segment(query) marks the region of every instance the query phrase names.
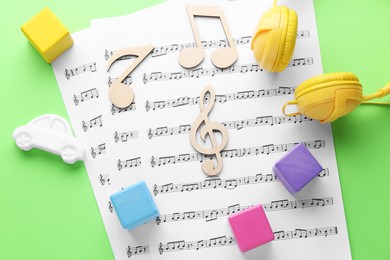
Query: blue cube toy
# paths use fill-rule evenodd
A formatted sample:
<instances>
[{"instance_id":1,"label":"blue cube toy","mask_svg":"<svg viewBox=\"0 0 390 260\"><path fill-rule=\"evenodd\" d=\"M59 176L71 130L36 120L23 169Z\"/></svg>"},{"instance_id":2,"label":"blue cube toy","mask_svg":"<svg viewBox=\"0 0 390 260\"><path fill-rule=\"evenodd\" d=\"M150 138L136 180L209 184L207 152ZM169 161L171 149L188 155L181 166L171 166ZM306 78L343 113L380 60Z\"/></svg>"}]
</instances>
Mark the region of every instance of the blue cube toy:
<instances>
[{"instance_id":1,"label":"blue cube toy","mask_svg":"<svg viewBox=\"0 0 390 260\"><path fill-rule=\"evenodd\" d=\"M285 186L290 193L294 194L298 192L315 177L324 169L322 167L315 158L306 147L305 145L301 143L284 156L274 165L273 170L278 178Z\"/></svg>"},{"instance_id":2,"label":"blue cube toy","mask_svg":"<svg viewBox=\"0 0 390 260\"><path fill-rule=\"evenodd\" d=\"M110 198L118 217L123 228L130 230L135 228L159 216L159 212L149 191L144 181L140 181L118 192L111 195Z\"/></svg>"}]
</instances>

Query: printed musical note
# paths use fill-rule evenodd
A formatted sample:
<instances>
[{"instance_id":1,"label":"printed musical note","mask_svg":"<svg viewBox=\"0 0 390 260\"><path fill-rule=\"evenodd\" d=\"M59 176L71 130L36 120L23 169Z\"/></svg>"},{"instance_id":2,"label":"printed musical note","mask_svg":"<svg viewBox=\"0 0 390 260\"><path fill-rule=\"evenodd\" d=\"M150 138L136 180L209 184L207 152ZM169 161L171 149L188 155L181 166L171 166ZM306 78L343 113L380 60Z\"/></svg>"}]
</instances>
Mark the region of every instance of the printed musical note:
<instances>
[{"instance_id":1,"label":"printed musical note","mask_svg":"<svg viewBox=\"0 0 390 260\"><path fill-rule=\"evenodd\" d=\"M89 129L93 128L98 126L101 127L103 126L102 115L99 116L88 121L82 121L82 128L84 131L85 132Z\"/></svg>"},{"instance_id":2,"label":"printed musical note","mask_svg":"<svg viewBox=\"0 0 390 260\"><path fill-rule=\"evenodd\" d=\"M91 151L90 151L92 158L96 158L97 155L102 155L100 154L106 153L106 144L104 143L102 144L101 144L96 147L91 147Z\"/></svg>"},{"instance_id":3,"label":"printed musical note","mask_svg":"<svg viewBox=\"0 0 390 260\"><path fill-rule=\"evenodd\" d=\"M292 63L288 63L290 64L289 65L291 64L292 67L299 66L305 66L307 62L309 64L307 65L312 65L312 63L313 65L312 60L304 59L306 58L301 58L297 59L294 59Z\"/></svg>"},{"instance_id":4,"label":"printed musical note","mask_svg":"<svg viewBox=\"0 0 390 260\"><path fill-rule=\"evenodd\" d=\"M110 178L109 174L99 174L99 181L103 187L106 184L110 185Z\"/></svg>"},{"instance_id":5,"label":"printed musical note","mask_svg":"<svg viewBox=\"0 0 390 260\"><path fill-rule=\"evenodd\" d=\"M200 107L201 113L192 125L190 132L190 140L191 144L195 150L203 154L207 155L211 155L215 156L216 162L216 167L212 160L207 160L202 162L202 168L203 172L209 176L213 176L217 175L221 172L222 168L222 158L220 152L226 145L228 141L228 134L226 128L222 124L214 122L210 122L208 116L213 107L215 103L215 95L214 91L210 85L207 85L203 90L200 96L200 100L204 100L206 93L209 93L210 99L208 103L201 102ZM205 147L199 144L197 138L197 134L198 130L200 133L200 137L204 143L206 140L207 135L211 141L211 148ZM215 135L217 132L221 134L222 138L221 143L218 145Z\"/></svg>"},{"instance_id":6,"label":"printed musical note","mask_svg":"<svg viewBox=\"0 0 390 260\"><path fill-rule=\"evenodd\" d=\"M272 89L265 89L244 91L219 95L215 95L215 102L222 104L233 101L244 100L249 99L270 97L277 96L281 96L293 94L295 91L295 87L284 87L280 86L280 87ZM153 111L159 109L171 108L175 108L185 106L195 105L199 104L200 97L190 97L186 96L184 97L180 97L176 99L171 100L159 101L146 101L145 108L146 111ZM206 94L205 99L207 103L211 96Z\"/></svg>"},{"instance_id":7,"label":"printed musical note","mask_svg":"<svg viewBox=\"0 0 390 260\"><path fill-rule=\"evenodd\" d=\"M119 141L123 142L127 142L128 140L138 138L138 131L137 131L119 132L115 131L114 136L114 140L117 144Z\"/></svg>"},{"instance_id":8,"label":"printed musical note","mask_svg":"<svg viewBox=\"0 0 390 260\"><path fill-rule=\"evenodd\" d=\"M252 64L234 65L227 68L199 68L191 70L180 71L163 73L164 72L153 72L150 74L144 74L143 79L144 84L151 82L171 80L176 80L196 78L210 76L208 77L212 77L217 75L221 75L239 73L257 72L261 72L264 70L256 63L250 63ZM289 62L288 67L292 67L312 65L314 62L312 57L308 57L306 58L300 58L294 59Z\"/></svg>"},{"instance_id":9,"label":"printed musical note","mask_svg":"<svg viewBox=\"0 0 390 260\"><path fill-rule=\"evenodd\" d=\"M184 240L168 242L169 243L159 243L159 247L158 249L160 254L172 252L182 250L197 250L215 247L227 246L236 245L236 241L234 237L223 236L219 236L214 238L202 240L191 241L187 242ZM292 231L287 231L283 230L274 232L275 241L292 239L296 239L318 237L325 237L325 238L329 235L338 235L337 227L321 227L323 228L301 229L296 229Z\"/></svg>"},{"instance_id":10,"label":"printed musical note","mask_svg":"<svg viewBox=\"0 0 390 260\"><path fill-rule=\"evenodd\" d=\"M107 71L109 71L110 67L115 61L121 57L126 56L136 56L138 57L118 78L111 86L109 89L109 96L111 101L116 107L123 108L127 107L133 102L134 98L134 93L131 87L125 85L123 82L128 75L137 67L154 48L152 45L147 45L145 46L141 46L128 48L124 48L117 51L109 58L108 62Z\"/></svg>"},{"instance_id":11,"label":"printed musical note","mask_svg":"<svg viewBox=\"0 0 390 260\"><path fill-rule=\"evenodd\" d=\"M66 79L68 80L72 77L76 76L89 71L91 72L95 72L96 70L96 62L94 61L74 68L69 69L65 69L64 72Z\"/></svg>"},{"instance_id":12,"label":"printed musical note","mask_svg":"<svg viewBox=\"0 0 390 260\"><path fill-rule=\"evenodd\" d=\"M221 122L222 125L226 127L226 129L233 129L240 130L247 127L272 126L284 124L289 123L302 123L307 121L311 121L313 120L303 115L299 115L291 117L289 116L273 116L260 116L253 119L238 120L225 122ZM168 127L166 126L153 129L150 128L148 131L148 135L149 139L154 138L152 137L171 136L175 135L188 134L192 127L188 124L184 125L181 125L177 127Z\"/></svg>"},{"instance_id":13,"label":"printed musical note","mask_svg":"<svg viewBox=\"0 0 390 260\"><path fill-rule=\"evenodd\" d=\"M114 115L117 113L119 114L124 112L135 111L136 109L136 103L134 102L133 101L130 105L124 108L122 108L116 107L113 103L111 106L111 114Z\"/></svg>"},{"instance_id":14,"label":"printed musical note","mask_svg":"<svg viewBox=\"0 0 390 260\"><path fill-rule=\"evenodd\" d=\"M76 106L80 104L79 103L87 101L95 98L99 98L99 93L97 89L95 88L89 90L81 92L80 95L74 95L73 99Z\"/></svg>"},{"instance_id":15,"label":"printed musical note","mask_svg":"<svg viewBox=\"0 0 390 260\"><path fill-rule=\"evenodd\" d=\"M298 31L297 34L297 39L302 38L309 38L310 36L310 31L308 30L300 30L302 31Z\"/></svg>"},{"instance_id":16,"label":"printed musical note","mask_svg":"<svg viewBox=\"0 0 390 260\"><path fill-rule=\"evenodd\" d=\"M225 217L243 210L254 206L255 205L241 206L240 204L236 204L227 207L218 209L206 210L183 212L179 212L168 214L160 214L160 216L156 218L156 224L159 225L162 223L182 221L190 220L203 219L207 222L215 220L221 217ZM302 200L290 201L286 199L284 200L273 201L269 203L262 203L263 208L266 212L271 211L290 210L297 209L301 209L315 207L321 207L326 206L333 205L333 197L325 197L327 198L314 199L316 198ZM321 203L317 202L321 201Z\"/></svg>"},{"instance_id":17,"label":"printed musical note","mask_svg":"<svg viewBox=\"0 0 390 260\"><path fill-rule=\"evenodd\" d=\"M141 158L139 157L134 158L125 160L118 160L117 167L120 172L123 168L133 168L140 167L141 165Z\"/></svg>"},{"instance_id":18,"label":"printed musical note","mask_svg":"<svg viewBox=\"0 0 390 260\"><path fill-rule=\"evenodd\" d=\"M222 158L232 158L248 156L268 155L271 153L276 153L289 151L300 143L288 143L286 144L270 144L261 146L253 147L232 149L226 150L221 150L220 154ZM178 163L199 161L201 163L206 160L211 160L215 159L215 155L194 153L192 154L183 154L170 156L160 157L152 156L151 161L152 167L157 166L162 166L170 164L174 164ZM309 141L303 142L308 149L319 149L325 147L325 140L316 140L314 141Z\"/></svg>"},{"instance_id":19,"label":"printed musical note","mask_svg":"<svg viewBox=\"0 0 390 260\"><path fill-rule=\"evenodd\" d=\"M337 235L338 233L337 227L326 227L322 228L304 229L296 229L293 231L278 231L274 232L275 241L279 240L294 239L305 238L314 237L318 237L322 236L326 238L329 235Z\"/></svg>"},{"instance_id":20,"label":"printed musical note","mask_svg":"<svg viewBox=\"0 0 390 260\"><path fill-rule=\"evenodd\" d=\"M131 75L127 75L129 76L125 77L122 83L126 85L126 86L130 86L132 82L132 78ZM113 83L114 82L119 79L115 77L111 77L109 76L107 80L107 84L110 88Z\"/></svg>"},{"instance_id":21,"label":"printed musical note","mask_svg":"<svg viewBox=\"0 0 390 260\"><path fill-rule=\"evenodd\" d=\"M149 247L148 245L144 246L139 246L131 247L130 244L127 248L126 253L128 258L131 258L134 254L134 256L146 254L149 254Z\"/></svg>"},{"instance_id":22,"label":"printed musical note","mask_svg":"<svg viewBox=\"0 0 390 260\"><path fill-rule=\"evenodd\" d=\"M177 192L188 192L197 190L208 189L217 189L222 188L228 190L232 190L240 186L262 183L267 183L279 181L276 175L272 173L260 173L253 176L240 177L229 179L213 178L209 178L204 181L188 183L178 184L168 183L170 184L159 185L155 184L153 190L153 194L156 196L160 194L172 193ZM324 177L329 176L329 169L325 168L317 176L320 178Z\"/></svg>"},{"instance_id":23,"label":"printed musical note","mask_svg":"<svg viewBox=\"0 0 390 260\"><path fill-rule=\"evenodd\" d=\"M188 124L184 125L182 125L178 127L169 127L171 128L165 127L159 127L155 129L151 129L151 127L148 131L148 135L149 139L153 138L154 137L165 136L172 135L187 134L190 132L191 126Z\"/></svg>"},{"instance_id":24,"label":"printed musical note","mask_svg":"<svg viewBox=\"0 0 390 260\"><path fill-rule=\"evenodd\" d=\"M212 53L211 60L214 65L219 68L225 68L230 66L237 60L238 56L237 50L231 34L226 20L222 8L215 6L207 6L191 5L187 5L186 7L191 26L194 36L196 44L196 48L185 48L180 52L179 57L179 62L182 67L187 68L192 68L197 66L203 61L204 57L204 51L202 47L201 39L197 28L195 20L195 16L216 17L220 19L224 31L229 45L222 48L217 49Z\"/></svg>"}]
</instances>

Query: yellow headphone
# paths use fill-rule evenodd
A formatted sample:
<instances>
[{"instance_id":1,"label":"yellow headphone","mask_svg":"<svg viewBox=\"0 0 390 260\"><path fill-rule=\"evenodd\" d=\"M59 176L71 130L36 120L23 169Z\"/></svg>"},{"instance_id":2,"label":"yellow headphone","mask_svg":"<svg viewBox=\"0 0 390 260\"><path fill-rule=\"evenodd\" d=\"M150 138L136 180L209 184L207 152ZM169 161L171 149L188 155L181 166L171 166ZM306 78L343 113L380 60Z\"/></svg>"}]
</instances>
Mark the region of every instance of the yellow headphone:
<instances>
[{"instance_id":1,"label":"yellow headphone","mask_svg":"<svg viewBox=\"0 0 390 260\"><path fill-rule=\"evenodd\" d=\"M384 88L380 89L375 93L367 96L363 96L362 91L362 87L357 76L352 73L342 72L321 75L307 80L300 84L295 91L295 99L286 103L282 109L283 113L288 116L294 116L299 114L303 114L313 119L318 120L322 123L329 123L353 111L356 107L362 103L370 103L366 101L376 98L381 98L390 93L390 82ZM287 105L297 105L299 112L288 114L284 113ZM370 104L390 104L387 102L379 103L373 102Z\"/></svg>"},{"instance_id":2,"label":"yellow headphone","mask_svg":"<svg viewBox=\"0 0 390 260\"><path fill-rule=\"evenodd\" d=\"M295 46L297 31L298 20L296 12L284 6L276 6L276 0L274 0L273 6L262 16L258 24L256 33L254 35L251 44L251 48L253 51L257 62L266 70L273 72L281 72L286 68L292 56Z\"/></svg>"},{"instance_id":3,"label":"yellow headphone","mask_svg":"<svg viewBox=\"0 0 390 260\"><path fill-rule=\"evenodd\" d=\"M390 94L390 83L375 93L367 96L363 96L362 91L362 86L357 77L352 73L340 72L321 75L307 80L298 86L295 91L295 99L286 103L282 109L283 113L288 116L294 116L299 114L303 114L312 119L318 120L322 123L329 123L349 113L362 103L379 104L389 105L389 102L366 102L375 98L381 98L386 95ZM251 48L258 63L266 70L273 72L281 72L286 68L292 56L294 49L296 40L298 20L295 11L289 9L283 6L276 6L277 0L274 0L273 5L261 18L259 22L251 44ZM286 114L285 110L288 105L296 105L299 112Z\"/></svg>"}]
</instances>

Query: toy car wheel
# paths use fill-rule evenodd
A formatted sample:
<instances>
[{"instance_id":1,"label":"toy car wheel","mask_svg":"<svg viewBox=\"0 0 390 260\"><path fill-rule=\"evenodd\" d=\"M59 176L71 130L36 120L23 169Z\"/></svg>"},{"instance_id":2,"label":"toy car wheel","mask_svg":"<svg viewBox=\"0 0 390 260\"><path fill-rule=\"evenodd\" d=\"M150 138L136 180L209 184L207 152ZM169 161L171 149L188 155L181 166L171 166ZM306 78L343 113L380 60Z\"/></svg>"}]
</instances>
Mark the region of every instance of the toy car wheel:
<instances>
[{"instance_id":1,"label":"toy car wheel","mask_svg":"<svg viewBox=\"0 0 390 260\"><path fill-rule=\"evenodd\" d=\"M77 159L76 157L77 153L76 149L73 147L67 146L69 147L65 147L61 152L61 154L60 154L64 162L71 164L73 164Z\"/></svg>"},{"instance_id":2,"label":"toy car wheel","mask_svg":"<svg viewBox=\"0 0 390 260\"><path fill-rule=\"evenodd\" d=\"M32 147L32 139L30 135L24 132L23 132L19 134L18 134L15 139L17 146L21 149L27 151L31 149Z\"/></svg>"}]
</instances>

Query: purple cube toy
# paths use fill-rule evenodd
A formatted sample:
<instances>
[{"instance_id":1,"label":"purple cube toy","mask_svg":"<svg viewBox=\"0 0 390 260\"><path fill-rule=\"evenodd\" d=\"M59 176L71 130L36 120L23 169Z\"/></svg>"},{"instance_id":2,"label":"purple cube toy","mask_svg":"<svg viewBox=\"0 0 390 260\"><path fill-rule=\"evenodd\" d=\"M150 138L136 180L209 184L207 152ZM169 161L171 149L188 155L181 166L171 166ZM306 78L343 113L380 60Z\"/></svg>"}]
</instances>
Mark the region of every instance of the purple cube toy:
<instances>
[{"instance_id":1,"label":"purple cube toy","mask_svg":"<svg viewBox=\"0 0 390 260\"><path fill-rule=\"evenodd\" d=\"M298 192L315 177L323 170L322 166L318 162L306 147L305 145L301 143L284 156L274 165L273 170L278 178L285 186L290 193L294 194Z\"/></svg>"}]
</instances>

